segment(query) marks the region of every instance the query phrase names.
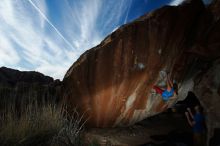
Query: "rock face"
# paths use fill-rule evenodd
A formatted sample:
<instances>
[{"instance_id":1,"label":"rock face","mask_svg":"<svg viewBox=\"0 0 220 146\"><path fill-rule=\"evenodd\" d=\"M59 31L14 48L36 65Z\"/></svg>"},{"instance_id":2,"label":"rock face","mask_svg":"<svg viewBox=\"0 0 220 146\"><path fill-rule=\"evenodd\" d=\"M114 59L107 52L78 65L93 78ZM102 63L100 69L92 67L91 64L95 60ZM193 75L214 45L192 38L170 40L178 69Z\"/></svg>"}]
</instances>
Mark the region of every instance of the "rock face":
<instances>
[{"instance_id":1,"label":"rock face","mask_svg":"<svg viewBox=\"0 0 220 146\"><path fill-rule=\"evenodd\" d=\"M130 125L145 118L160 113L177 102L175 101L184 99L189 91L194 91L194 88L198 88L199 98L205 106L216 106L206 100L207 96L199 91L204 89L198 85L206 85L204 79L209 72L220 75L218 66L209 67L216 59L220 57L220 29L219 12L220 6L218 0L214 1L210 6L205 7L201 0L191 0L186 2L181 5L176 7L166 6L145 15L133 22L121 27L106 38L97 46L85 52L70 68L67 72L64 78L63 83L64 98L68 101L69 109L77 106L79 111L86 114L88 118L87 126L98 127L104 127L125 126ZM163 75L164 71L169 72L179 85L179 90L178 99L164 102L159 94L154 94L152 89L153 85L165 86L165 79ZM214 99L219 98L219 81L210 85L215 87L210 95ZM201 80L196 79L200 76Z\"/></svg>"},{"instance_id":2,"label":"rock face","mask_svg":"<svg viewBox=\"0 0 220 146\"><path fill-rule=\"evenodd\" d=\"M0 112L2 108L3 109L6 109L11 106L16 108L19 109L26 104L36 102L40 103L45 102L58 101L60 97L61 93L61 82L58 80L53 81L53 78L49 77L37 72L32 71L30 72L23 72L16 70L10 69L5 67L1 67L0 70L0 100L1 98L0 107ZM12 105L15 104L15 106Z\"/></svg>"},{"instance_id":3,"label":"rock face","mask_svg":"<svg viewBox=\"0 0 220 146\"><path fill-rule=\"evenodd\" d=\"M207 126L209 131L208 139L209 139L213 136L215 128L220 128L220 110L219 112L220 106L220 96L219 92L220 84L220 59L218 59L209 66L211 67L207 70L204 70L202 76L196 76L198 77L194 80L195 86L194 90L199 99L203 106L206 110L207 122Z\"/></svg>"}]
</instances>

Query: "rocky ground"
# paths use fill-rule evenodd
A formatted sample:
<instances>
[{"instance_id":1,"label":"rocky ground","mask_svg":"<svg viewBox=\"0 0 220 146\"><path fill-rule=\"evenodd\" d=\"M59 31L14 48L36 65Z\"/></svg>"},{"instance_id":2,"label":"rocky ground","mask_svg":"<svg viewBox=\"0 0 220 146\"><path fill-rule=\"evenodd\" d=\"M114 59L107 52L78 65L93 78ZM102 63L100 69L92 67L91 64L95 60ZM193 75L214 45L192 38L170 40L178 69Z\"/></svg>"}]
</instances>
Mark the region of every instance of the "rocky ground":
<instances>
[{"instance_id":1,"label":"rocky ground","mask_svg":"<svg viewBox=\"0 0 220 146\"><path fill-rule=\"evenodd\" d=\"M182 146L191 144L191 130L189 126L188 127L187 122L185 118L182 114L176 113L164 113L157 116L152 117L142 121L134 125L129 127L119 128L107 128L101 129L103 128L97 128L87 129L85 132L85 137L86 141L92 142L95 141L101 145L108 145L129 146L134 146L143 145L147 146L160 145L167 145L171 146L176 144L177 145L181 145L182 143Z\"/></svg>"}]
</instances>

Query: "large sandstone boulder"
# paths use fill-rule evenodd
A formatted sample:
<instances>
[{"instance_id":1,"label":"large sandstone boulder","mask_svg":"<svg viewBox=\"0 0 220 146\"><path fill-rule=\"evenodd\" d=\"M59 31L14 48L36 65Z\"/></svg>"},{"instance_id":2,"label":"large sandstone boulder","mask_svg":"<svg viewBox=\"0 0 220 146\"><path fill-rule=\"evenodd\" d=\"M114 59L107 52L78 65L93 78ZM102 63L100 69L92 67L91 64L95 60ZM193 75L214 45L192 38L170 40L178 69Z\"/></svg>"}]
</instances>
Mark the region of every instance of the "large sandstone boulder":
<instances>
[{"instance_id":1,"label":"large sandstone boulder","mask_svg":"<svg viewBox=\"0 0 220 146\"><path fill-rule=\"evenodd\" d=\"M87 51L70 67L65 76L63 82L63 89L64 97L68 104L69 110L77 106L80 113L84 113L86 118L89 118L87 122L88 126L97 127L104 127L125 126L130 125L145 118L160 113L177 102L175 101L184 99L189 91L193 91L195 86L195 79L199 76L204 77L205 73L202 70L209 71L211 65L215 59L220 57L220 37L219 4L216 0L211 6L204 6L201 0L192 0L176 7L166 6L145 15L133 22L121 27L107 37L97 46ZM165 86L164 71L169 72L179 85L179 94L177 100L173 100L166 102L162 100L160 95L154 94L152 89L153 85ZM208 106L211 104L203 102ZM202 94L200 98L205 98ZM219 82L218 84L218 92L219 90Z\"/></svg>"}]
</instances>

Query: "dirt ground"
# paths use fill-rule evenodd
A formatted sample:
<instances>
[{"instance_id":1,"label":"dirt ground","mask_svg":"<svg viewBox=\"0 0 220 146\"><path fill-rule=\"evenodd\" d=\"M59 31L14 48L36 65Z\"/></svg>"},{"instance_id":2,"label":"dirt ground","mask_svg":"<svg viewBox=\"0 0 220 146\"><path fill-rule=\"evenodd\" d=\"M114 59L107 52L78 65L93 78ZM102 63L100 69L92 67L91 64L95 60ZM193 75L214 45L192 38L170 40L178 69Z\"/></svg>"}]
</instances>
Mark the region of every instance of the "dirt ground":
<instances>
[{"instance_id":1,"label":"dirt ground","mask_svg":"<svg viewBox=\"0 0 220 146\"><path fill-rule=\"evenodd\" d=\"M107 146L137 146L144 145L142 146L155 145L164 145L166 144L171 146L171 143L179 144L182 143L182 145L186 144L186 146L190 143L191 139L191 129L188 125L184 115L183 115L176 113L164 113L144 120L134 125L129 127L111 128L96 128L86 129L84 133L84 137L87 142L91 144L94 140L95 141L100 144L98 145Z\"/></svg>"}]
</instances>

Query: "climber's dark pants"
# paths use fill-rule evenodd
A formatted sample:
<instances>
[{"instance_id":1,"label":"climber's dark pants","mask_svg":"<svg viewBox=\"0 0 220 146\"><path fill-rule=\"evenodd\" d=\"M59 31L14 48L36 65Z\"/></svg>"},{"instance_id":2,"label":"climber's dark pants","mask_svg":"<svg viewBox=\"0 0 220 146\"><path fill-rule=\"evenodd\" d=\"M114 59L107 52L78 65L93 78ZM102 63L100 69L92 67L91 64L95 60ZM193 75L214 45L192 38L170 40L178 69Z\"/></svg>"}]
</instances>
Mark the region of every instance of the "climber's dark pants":
<instances>
[{"instance_id":1,"label":"climber's dark pants","mask_svg":"<svg viewBox=\"0 0 220 146\"><path fill-rule=\"evenodd\" d=\"M193 135L194 145L192 146L204 146L205 144L205 134L203 133L194 133Z\"/></svg>"},{"instance_id":2,"label":"climber's dark pants","mask_svg":"<svg viewBox=\"0 0 220 146\"><path fill-rule=\"evenodd\" d=\"M155 89L156 93L162 94L164 91L164 90L157 86L153 86L153 89Z\"/></svg>"}]
</instances>

